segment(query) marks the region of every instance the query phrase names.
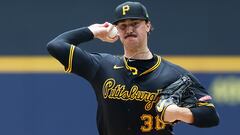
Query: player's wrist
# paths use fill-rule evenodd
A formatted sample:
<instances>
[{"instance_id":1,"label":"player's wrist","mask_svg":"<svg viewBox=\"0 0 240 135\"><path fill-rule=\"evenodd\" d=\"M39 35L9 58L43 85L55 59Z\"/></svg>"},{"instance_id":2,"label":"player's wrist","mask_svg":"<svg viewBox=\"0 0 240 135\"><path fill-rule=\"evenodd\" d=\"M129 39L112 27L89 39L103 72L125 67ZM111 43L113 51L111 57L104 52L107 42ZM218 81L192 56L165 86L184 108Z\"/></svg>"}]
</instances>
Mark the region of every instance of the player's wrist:
<instances>
[{"instance_id":1,"label":"player's wrist","mask_svg":"<svg viewBox=\"0 0 240 135\"><path fill-rule=\"evenodd\" d=\"M178 107L176 110L176 120L182 121L188 123L192 123L193 121L193 116L191 111L190 110L190 109L183 107Z\"/></svg>"},{"instance_id":2,"label":"player's wrist","mask_svg":"<svg viewBox=\"0 0 240 135\"><path fill-rule=\"evenodd\" d=\"M169 105L166 109L164 116L164 121L167 122L171 122L169 123L174 122L179 119L176 118L178 118L177 115L179 115L178 112L179 114L178 109L179 107L175 104L171 104L173 105Z\"/></svg>"},{"instance_id":3,"label":"player's wrist","mask_svg":"<svg viewBox=\"0 0 240 135\"><path fill-rule=\"evenodd\" d=\"M97 36L96 31L96 29L95 31L94 25L91 25L87 27L92 33L94 36L94 38L96 38L96 34Z\"/></svg>"}]
</instances>

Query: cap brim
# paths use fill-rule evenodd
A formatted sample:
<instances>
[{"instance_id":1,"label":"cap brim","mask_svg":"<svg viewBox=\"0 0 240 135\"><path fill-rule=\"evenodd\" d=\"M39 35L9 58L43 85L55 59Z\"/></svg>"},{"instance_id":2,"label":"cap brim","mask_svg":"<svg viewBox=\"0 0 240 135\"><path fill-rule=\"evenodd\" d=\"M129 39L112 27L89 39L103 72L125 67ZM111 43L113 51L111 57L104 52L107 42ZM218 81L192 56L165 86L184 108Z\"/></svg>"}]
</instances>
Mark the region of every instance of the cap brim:
<instances>
[{"instance_id":1,"label":"cap brim","mask_svg":"<svg viewBox=\"0 0 240 135\"><path fill-rule=\"evenodd\" d=\"M123 17L125 18L121 18L117 20L116 19L113 23L112 21L112 24L117 25L117 23L119 23L121 21L129 19L135 19L146 20L150 20L144 17Z\"/></svg>"}]
</instances>

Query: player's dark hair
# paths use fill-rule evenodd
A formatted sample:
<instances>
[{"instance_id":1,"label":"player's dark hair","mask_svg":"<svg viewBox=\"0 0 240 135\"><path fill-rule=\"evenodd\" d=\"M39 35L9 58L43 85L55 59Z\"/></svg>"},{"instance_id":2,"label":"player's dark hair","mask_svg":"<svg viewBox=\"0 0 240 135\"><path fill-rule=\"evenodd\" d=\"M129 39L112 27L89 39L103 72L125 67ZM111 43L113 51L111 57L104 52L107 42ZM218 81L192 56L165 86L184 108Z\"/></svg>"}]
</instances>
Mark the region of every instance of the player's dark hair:
<instances>
[{"instance_id":1,"label":"player's dark hair","mask_svg":"<svg viewBox=\"0 0 240 135\"><path fill-rule=\"evenodd\" d=\"M150 34L154 29L154 28L151 22L149 21L151 20L145 20L146 23L150 23L149 22L151 23L150 27L150 31L148 33L148 37Z\"/></svg>"}]
</instances>

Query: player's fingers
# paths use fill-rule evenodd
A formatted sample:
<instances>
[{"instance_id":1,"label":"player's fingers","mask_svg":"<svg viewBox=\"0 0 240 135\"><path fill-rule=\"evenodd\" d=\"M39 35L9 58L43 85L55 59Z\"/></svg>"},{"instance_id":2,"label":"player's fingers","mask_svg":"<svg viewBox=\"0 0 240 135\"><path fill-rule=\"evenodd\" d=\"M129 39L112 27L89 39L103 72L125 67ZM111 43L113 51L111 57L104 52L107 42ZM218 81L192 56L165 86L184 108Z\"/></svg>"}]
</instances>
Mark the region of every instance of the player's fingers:
<instances>
[{"instance_id":1,"label":"player's fingers","mask_svg":"<svg viewBox=\"0 0 240 135\"><path fill-rule=\"evenodd\" d=\"M114 28L114 24L113 26L110 22L107 29L107 32L109 32Z\"/></svg>"},{"instance_id":2,"label":"player's fingers","mask_svg":"<svg viewBox=\"0 0 240 135\"><path fill-rule=\"evenodd\" d=\"M120 38L117 36L113 37L115 38L111 38L111 43L117 42L116 41Z\"/></svg>"},{"instance_id":3,"label":"player's fingers","mask_svg":"<svg viewBox=\"0 0 240 135\"><path fill-rule=\"evenodd\" d=\"M113 38L107 37L102 40L102 41L112 43L116 42L119 38L120 37L116 36Z\"/></svg>"},{"instance_id":4,"label":"player's fingers","mask_svg":"<svg viewBox=\"0 0 240 135\"><path fill-rule=\"evenodd\" d=\"M107 23L106 21L104 24L103 22L103 27L108 27L109 25L108 21Z\"/></svg>"}]
</instances>

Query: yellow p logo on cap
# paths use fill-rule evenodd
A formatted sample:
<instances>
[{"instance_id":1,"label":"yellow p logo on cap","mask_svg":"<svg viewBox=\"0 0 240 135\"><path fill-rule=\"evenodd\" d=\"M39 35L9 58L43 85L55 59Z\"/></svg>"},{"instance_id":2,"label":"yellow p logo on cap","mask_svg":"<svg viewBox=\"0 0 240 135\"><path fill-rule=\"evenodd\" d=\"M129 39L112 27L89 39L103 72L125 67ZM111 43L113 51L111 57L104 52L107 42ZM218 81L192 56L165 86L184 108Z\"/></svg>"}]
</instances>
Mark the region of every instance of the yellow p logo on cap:
<instances>
[{"instance_id":1,"label":"yellow p logo on cap","mask_svg":"<svg viewBox=\"0 0 240 135\"><path fill-rule=\"evenodd\" d=\"M126 15L126 12L130 10L130 6L128 5L126 5L122 7L122 14L125 15Z\"/></svg>"}]
</instances>

